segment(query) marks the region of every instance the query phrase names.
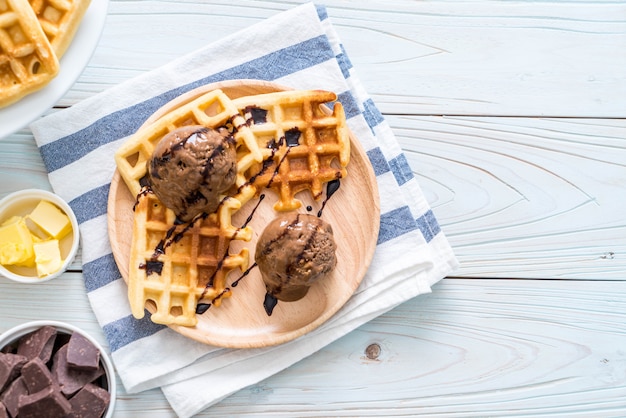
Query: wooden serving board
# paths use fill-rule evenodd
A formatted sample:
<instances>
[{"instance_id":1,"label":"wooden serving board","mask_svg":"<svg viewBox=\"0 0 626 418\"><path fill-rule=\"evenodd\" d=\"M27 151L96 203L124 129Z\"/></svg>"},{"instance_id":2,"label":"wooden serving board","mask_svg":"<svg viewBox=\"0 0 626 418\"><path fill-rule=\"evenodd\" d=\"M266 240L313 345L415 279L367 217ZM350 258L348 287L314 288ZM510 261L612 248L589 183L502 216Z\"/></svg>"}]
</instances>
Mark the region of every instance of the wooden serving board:
<instances>
[{"instance_id":1,"label":"wooden serving board","mask_svg":"<svg viewBox=\"0 0 626 418\"><path fill-rule=\"evenodd\" d=\"M279 302L271 316L266 315L263 305L265 288L258 268L252 268L249 274L240 280L231 297L223 300L220 307L212 307L198 318L198 324L194 327L171 326L175 331L200 342L223 347L246 348L270 346L286 342L310 332L326 321L344 305L360 284L368 268L374 253L379 230L380 210L377 182L369 160L358 140L351 133L351 151L347 177L341 180L340 188L328 201L320 218L331 224L337 245L337 265L331 276L315 283L303 299L293 302ZM124 280L128 278L133 219L132 207L135 200L116 170L111 183L108 206L108 230L114 257ZM232 98L289 89L272 83L249 80L237 80L206 85L181 96L166 105L149 118L146 124L150 124L166 113L209 91L219 89ZM276 216L273 206L277 199L273 191L265 190L265 197L256 210L250 224L254 232L250 242L231 242L231 252L238 253L243 246L250 250L250 265L254 262L255 245L266 224ZM233 215L233 226L243 225L260 199L252 199ZM322 206L322 200L314 201L306 190L296 195L303 203L299 211L306 214L308 205L313 209L308 213L317 214ZM230 272L228 286L241 277L242 271ZM152 312L155 308L147 304L147 309Z\"/></svg>"}]
</instances>

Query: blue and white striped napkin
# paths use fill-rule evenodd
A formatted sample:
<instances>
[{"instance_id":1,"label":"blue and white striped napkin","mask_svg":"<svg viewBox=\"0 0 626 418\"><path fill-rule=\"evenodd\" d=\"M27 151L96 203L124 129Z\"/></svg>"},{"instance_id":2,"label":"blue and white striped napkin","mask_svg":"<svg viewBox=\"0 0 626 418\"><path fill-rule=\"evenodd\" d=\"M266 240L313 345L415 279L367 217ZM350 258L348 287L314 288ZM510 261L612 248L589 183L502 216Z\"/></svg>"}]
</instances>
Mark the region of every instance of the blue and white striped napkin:
<instances>
[{"instance_id":1,"label":"blue and white striped napkin","mask_svg":"<svg viewBox=\"0 0 626 418\"><path fill-rule=\"evenodd\" d=\"M83 272L89 300L108 340L114 364L128 393L160 387L179 417L188 417L238 390L277 373L400 303L430 290L430 286L451 272L458 265L451 249L424 197L390 128L353 73L353 68L322 6L305 4L277 15L168 64L108 90L67 109L36 121L31 126L45 163L53 190L68 201L76 213L81 228ZM110 182L115 169L113 153L155 110L182 93L210 82L242 78L270 80L299 89L322 89L336 91L345 109L349 126L366 150L377 176L381 200L380 232L374 259L359 289L342 309L324 325L303 337L279 346L260 349L222 349L201 344L153 323L147 317L139 321L132 317L127 300L127 289L114 262L107 234L107 201Z\"/></svg>"}]
</instances>

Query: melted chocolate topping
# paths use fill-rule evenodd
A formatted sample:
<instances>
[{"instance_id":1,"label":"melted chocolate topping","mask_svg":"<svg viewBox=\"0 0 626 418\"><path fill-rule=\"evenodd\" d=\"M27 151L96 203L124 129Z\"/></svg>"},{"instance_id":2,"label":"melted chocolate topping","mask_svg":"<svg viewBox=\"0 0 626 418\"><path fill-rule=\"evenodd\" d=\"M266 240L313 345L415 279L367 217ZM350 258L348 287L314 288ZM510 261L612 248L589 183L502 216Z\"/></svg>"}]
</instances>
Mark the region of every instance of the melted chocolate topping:
<instances>
[{"instance_id":1,"label":"melted chocolate topping","mask_svg":"<svg viewBox=\"0 0 626 418\"><path fill-rule=\"evenodd\" d=\"M326 197L322 203L322 205L321 209L317 212L317 217L321 217L324 209L328 201L337 190L339 189L340 185L340 179L338 178L336 179L331 181L327 183Z\"/></svg>"},{"instance_id":2,"label":"melted chocolate topping","mask_svg":"<svg viewBox=\"0 0 626 418\"><path fill-rule=\"evenodd\" d=\"M254 106L247 106L244 110L244 114L246 117L246 121L249 125L251 123L258 124L262 124L267 122L267 115L268 111L264 109Z\"/></svg>"},{"instance_id":3,"label":"melted chocolate topping","mask_svg":"<svg viewBox=\"0 0 626 418\"><path fill-rule=\"evenodd\" d=\"M150 274L155 273L159 275L162 273L163 266L163 262L156 260L147 260L146 263L141 263L139 266L140 269L145 269L146 271L146 275L152 275Z\"/></svg>"},{"instance_id":4,"label":"melted chocolate topping","mask_svg":"<svg viewBox=\"0 0 626 418\"><path fill-rule=\"evenodd\" d=\"M231 284L231 287L236 287L242 279L248 275L252 270L253 268L257 267L257 263L256 262L248 268L240 277Z\"/></svg>"},{"instance_id":5,"label":"melted chocolate topping","mask_svg":"<svg viewBox=\"0 0 626 418\"><path fill-rule=\"evenodd\" d=\"M266 293L265 296L263 304L265 310L268 316L271 316L276 305L277 305L278 301L276 298L269 293Z\"/></svg>"},{"instance_id":6,"label":"melted chocolate topping","mask_svg":"<svg viewBox=\"0 0 626 418\"><path fill-rule=\"evenodd\" d=\"M296 127L295 127L285 132L285 141L288 147L292 147L300 145L300 143L301 131Z\"/></svg>"}]
</instances>

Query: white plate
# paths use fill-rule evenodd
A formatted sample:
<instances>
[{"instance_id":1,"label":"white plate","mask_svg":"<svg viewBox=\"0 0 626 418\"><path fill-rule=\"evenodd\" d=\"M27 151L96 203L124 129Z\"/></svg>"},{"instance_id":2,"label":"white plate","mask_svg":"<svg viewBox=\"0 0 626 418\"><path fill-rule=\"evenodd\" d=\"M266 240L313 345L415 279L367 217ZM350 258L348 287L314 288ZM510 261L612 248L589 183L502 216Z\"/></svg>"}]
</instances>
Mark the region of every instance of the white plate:
<instances>
[{"instance_id":1,"label":"white plate","mask_svg":"<svg viewBox=\"0 0 626 418\"><path fill-rule=\"evenodd\" d=\"M7 136L23 128L57 103L74 84L91 58L102 33L107 14L109 0L92 0L70 45L60 61L60 70L56 77L42 89L26 96L17 102L0 109L0 138Z\"/></svg>"}]
</instances>

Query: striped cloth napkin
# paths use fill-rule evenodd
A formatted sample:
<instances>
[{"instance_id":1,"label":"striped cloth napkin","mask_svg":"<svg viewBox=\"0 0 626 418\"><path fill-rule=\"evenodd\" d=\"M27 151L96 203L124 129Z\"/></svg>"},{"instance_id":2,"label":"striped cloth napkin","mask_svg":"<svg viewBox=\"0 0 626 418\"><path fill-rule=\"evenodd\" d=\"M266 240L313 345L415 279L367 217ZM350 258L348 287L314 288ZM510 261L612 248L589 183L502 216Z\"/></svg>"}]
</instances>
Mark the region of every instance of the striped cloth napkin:
<instances>
[{"instance_id":1,"label":"striped cloth napkin","mask_svg":"<svg viewBox=\"0 0 626 418\"><path fill-rule=\"evenodd\" d=\"M424 197L390 128L353 73L353 68L323 7L308 3L284 12L75 105L34 122L31 127L49 173L49 179L54 191L68 201L78 217L82 239L82 262L87 295L107 339L117 371L127 392L132 393L159 386L179 417L189 417L240 389L258 382L286 368L379 315L420 294L429 292L432 285L456 268L457 262L450 247ZM377 177L381 200L380 232L374 257L362 284L343 308L321 327L303 337L278 346L255 349L226 349L204 345L182 336L166 327L153 324L147 317L139 321L132 317L127 299L127 288L114 262L107 234L107 201L110 184L115 168L113 153L155 110L182 93L211 82L243 78L268 80L299 89L322 89L335 91L345 109L349 126L366 150Z\"/></svg>"}]
</instances>

